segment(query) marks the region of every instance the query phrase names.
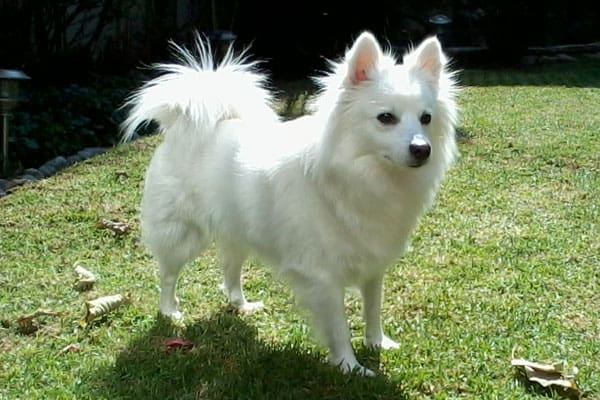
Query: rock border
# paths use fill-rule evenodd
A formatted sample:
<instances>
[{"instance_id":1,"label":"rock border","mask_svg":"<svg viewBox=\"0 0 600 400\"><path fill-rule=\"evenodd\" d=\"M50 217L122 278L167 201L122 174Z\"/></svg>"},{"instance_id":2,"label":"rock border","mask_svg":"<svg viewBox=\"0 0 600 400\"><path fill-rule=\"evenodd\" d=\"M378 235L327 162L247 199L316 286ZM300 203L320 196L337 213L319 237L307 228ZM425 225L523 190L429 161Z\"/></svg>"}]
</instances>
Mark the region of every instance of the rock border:
<instances>
[{"instance_id":1,"label":"rock border","mask_svg":"<svg viewBox=\"0 0 600 400\"><path fill-rule=\"evenodd\" d=\"M88 147L68 157L58 156L46 162L38 168L30 168L26 169L20 174L13 178L7 179L0 179L0 198L10 194L15 188L30 182L34 182L45 179L73 165L107 152L110 148L100 147Z\"/></svg>"}]
</instances>

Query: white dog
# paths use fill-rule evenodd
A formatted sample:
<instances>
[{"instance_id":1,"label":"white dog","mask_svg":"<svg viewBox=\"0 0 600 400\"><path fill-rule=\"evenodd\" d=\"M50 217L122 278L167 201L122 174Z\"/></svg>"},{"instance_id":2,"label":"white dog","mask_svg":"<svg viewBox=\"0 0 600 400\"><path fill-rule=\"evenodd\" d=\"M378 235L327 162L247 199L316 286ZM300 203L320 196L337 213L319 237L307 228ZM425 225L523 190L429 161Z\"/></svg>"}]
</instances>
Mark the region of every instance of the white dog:
<instances>
[{"instance_id":1,"label":"white dog","mask_svg":"<svg viewBox=\"0 0 600 400\"><path fill-rule=\"evenodd\" d=\"M402 65L383 51L371 33L362 33L340 63L332 63L332 73L320 79L322 90L315 100L313 114L282 123L270 105L270 95L262 85L265 77L255 71L255 65L230 53L216 66L207 45L198 39L197 59L192 53L175 45L181 64L159 65L162 75L146 84L129 99L130 114L124 125L124 139L130 138L138 125L156 120L165 138L155 153L147 173L141 215L143 240L158 260L160 271L160 313L181 319L175 289L180 269L214 241L221 251L225 290L232 305L243 311L257 310L263 304L247 302L241 286L241 266L249 254L258 255L289 283L300 303L310 311L316 329L330 349L329 361L343 370L372 376L373 372L361 366L355 356L345 315L344 290L351 285L361 289L366 330L366 345L390 350L399 346L384 334L380 317L384 272L404 252L415 225L432 201L445 174L457 154L454 127L457 119L454 84L438 39L431 37L404 56Z\"/></svg>"}]
</instances>

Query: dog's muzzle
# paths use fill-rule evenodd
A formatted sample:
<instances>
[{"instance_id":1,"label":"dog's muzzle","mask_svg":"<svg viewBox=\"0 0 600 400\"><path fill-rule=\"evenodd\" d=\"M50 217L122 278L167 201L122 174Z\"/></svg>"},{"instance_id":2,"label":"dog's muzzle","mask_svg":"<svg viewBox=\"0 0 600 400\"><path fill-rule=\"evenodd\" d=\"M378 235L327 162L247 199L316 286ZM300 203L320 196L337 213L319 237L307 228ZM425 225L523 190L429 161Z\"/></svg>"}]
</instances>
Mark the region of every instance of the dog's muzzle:
<instances>
[{"instance_id":1,"label":"dog's muzzle","mask_svg":"<svg viewBox=\"0 0 600 400\"><path fill-rule=\"evenodd\" d=\"M419 167L425 164L429 158L431 151L431 145L428 140L424 136L420 135L415 135L412 140L409 146L409 151L411 158L410 167Z\"/></svg>"}]
</instances>

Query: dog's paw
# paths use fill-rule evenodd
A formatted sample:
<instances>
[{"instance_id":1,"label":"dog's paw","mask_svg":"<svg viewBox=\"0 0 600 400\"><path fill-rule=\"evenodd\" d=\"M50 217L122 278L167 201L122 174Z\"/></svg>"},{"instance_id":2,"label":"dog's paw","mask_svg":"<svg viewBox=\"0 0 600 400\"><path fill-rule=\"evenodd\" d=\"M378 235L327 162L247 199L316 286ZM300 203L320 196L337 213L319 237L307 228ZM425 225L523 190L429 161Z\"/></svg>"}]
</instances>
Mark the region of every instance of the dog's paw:
<instances>
[{"instance_id":1,"label":"dog's paw","mask_svg":"<svg viewBox=\"0 0 600 400\"><path fill-rule=\"evenodd\" d=\"M336 357L331 355L327 358L330 364L337 367L342 373L347 374L355 374L359 376L371 377L376 375L375 372L363 366L358 362L353 354L349 355Z\"/></svg>"},{"instance_id":2,"label":"dog's paw","mask_svg":"<svg viewBox=\"0 0 600 400\"><path fill-rule=\"evenodd\" d=\"M183 321L183 313L179 311L175 311L167 312L160 311L160 314L164 317L172 320L178 322Z\"/></svg>"},{"instance_id":3,"label":"dog's paw","mask_svg":"<svg viewBox=\"0 0 600 400\"><path fill-rule=\"evenodd\" d=\"M161 297L159 303L159 312L163 317L171 319L175 321L183 321L183 315L178 309L180 302L177 296L170 297L168 296L163 296L164 293L161 289Z\"/></svg>"},{"instance_id":4,"label":"dog's paw","mask_svg":"<svg viewBox=\"0 0 600 400\"><path fill-rule=\"evenodd\" d=\"M341 372L345 374L355 374L359 376L372 377L376 375L375 372L363 366L357 362L352 364L343 361L337 365Z\"/></svg>"},{"instance_id":5,"label":"dog's paw","mask_svg":"<svg viewBox=\"0 0 600 400\"><path fill-rule=\"evenodd\" d=\"M164 317L165 318L170 319L174 321L179 322L183 321L183 313L179 311L175 308L169 307L160 307L159 310L160 315Z\"/></svg>"},{"instance_id":6,"label":"dog's paw","mask_svg":"<svg viewBox=\"0 0 600 400\"><path fill-rule=\"evenodd\" d=\"M261 301L255 302L247 302L247 301L243 303L238 305L234 305L234 306L239 313L248 315L256 312L263 309L265 304Z\"/></svg>"},{"instance_id":7,"label":"dog's paw","mask_svg":"<svg viewBox=\"0 0 600 400\"><path fill-rule=\"evenodd\" d=\"M177 321L181 321L185 318L183 318L183 313L179 311L175 311L171 313L170 314L169 316L172 320Z\"/></svg>"},{"instance_id":8,"label":"dog's paw","mask_svg":"<svg viewBox=\"0 0 600 400\"><path fill-rule=\"evenodd\" d=\"M396 342L385 335L384 335L379 339L366 338L365 343L366 346L372 348L384 350L394 350L400 347L399 343Z\"/></svg>"},{"instance_id":9,"label":"dog's paw","mask_svg":"<svg viewBox=\"0 0 600 400\"><path fill-rule=\"evenodd\" d=\"M351 372L356 374L360 376L367 377L372 377L376 376L376 373L373 371L365 367L359 365L359 366L354 368Z\"/></svg>"}]
</instances>

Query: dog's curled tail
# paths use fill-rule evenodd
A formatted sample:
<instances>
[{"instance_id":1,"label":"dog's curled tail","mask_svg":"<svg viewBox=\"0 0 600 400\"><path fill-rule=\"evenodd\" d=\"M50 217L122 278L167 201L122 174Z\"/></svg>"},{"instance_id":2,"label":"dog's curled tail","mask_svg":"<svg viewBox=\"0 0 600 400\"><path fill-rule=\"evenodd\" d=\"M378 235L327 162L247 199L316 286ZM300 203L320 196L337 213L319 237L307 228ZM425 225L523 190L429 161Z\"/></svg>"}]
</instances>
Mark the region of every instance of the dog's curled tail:
<instances>
[{"instance_id":1,"label":"dog's curled tail","mask_svg":"<svg viewBox=\"0 0 600 400\"><path fill-rule=\"evenodd\" d=\"M124 106L129 108L128 116L122 125L123 141L130 140L139 126L154 120L167 135L192 134L196 135L211 132L219 121L230 119L256 119L261 121L276 120L277 116L271 107L271 96L264 86L266 77L256 71L256 62L247 62L244 52L236 56L230 47L220 63L216 63L212 55L210 45L198 35L196 42L196 54L171 42L179 63L169 64L159 64L154 67L163 74L144 85L130 96Z\"/></svg>"}]
</instances>

